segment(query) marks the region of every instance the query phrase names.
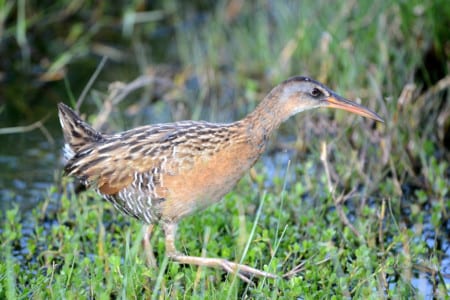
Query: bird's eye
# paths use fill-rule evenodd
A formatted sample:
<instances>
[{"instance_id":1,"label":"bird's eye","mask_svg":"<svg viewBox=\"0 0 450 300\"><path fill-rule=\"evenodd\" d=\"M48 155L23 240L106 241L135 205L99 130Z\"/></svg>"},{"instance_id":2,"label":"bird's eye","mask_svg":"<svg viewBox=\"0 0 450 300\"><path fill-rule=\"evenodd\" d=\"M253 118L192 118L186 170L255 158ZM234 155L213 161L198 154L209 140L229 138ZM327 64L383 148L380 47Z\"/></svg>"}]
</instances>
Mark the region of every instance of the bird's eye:
<instances>
[{"instance_id":1,"label":"bird's eye","mask_svg":"<svg viewBox=\"0 0 450 300\"><path fill-rule=\"evenodd\" d=\"M317 98L323 95L322 91L321 91L318 89L317 88L313 88L311 92L311 96L312 96L316 98Z\"/></svg>"}]
</instances>

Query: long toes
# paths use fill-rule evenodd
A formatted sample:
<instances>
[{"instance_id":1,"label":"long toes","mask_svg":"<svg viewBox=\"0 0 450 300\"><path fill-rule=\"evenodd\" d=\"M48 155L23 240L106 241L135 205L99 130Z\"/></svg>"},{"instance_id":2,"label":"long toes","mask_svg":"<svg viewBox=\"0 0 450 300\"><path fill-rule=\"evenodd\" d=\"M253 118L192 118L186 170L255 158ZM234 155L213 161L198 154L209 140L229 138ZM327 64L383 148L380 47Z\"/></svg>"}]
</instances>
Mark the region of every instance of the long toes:
<instances>
[{"instance_id":1,"label":"long toes","mask_svg":"<svg viewBox=\"0 0 450 300\"><path fill-rule=\"evenodd\" d=\"M251 285L255 285L254 282L249 279L249 278L242 274L238 272L236 275L242 280Z\"/></svg>"},{"instance_id":2,"label":"long toes","mask_svg":"<svg viewBox=\"0 0 450 300\"><path fill-rule=\"evenodd\" d=\"M296 275L302 271L303 271L303 270L302 266L298 266L296 267L282 275L283 278L287 278L288 279Z\"/></svg>"},{"instance_id":3,"label":"long toes","mask_svg":"<svg viewBox=\"0 0 450 300\"><path fill-rule=\"evenodd\" d=\"M221 263L222 268L229 273L235 273L235 271L232 267L229 261L225 260L222 260Z\"/></svg>"},{"instance_id":4,"label":"long toes","mask_svg":"<svg viewBox=\"0 0 450 300\"><path fill-rule=\"evenodd\" d=\"M240 275L244 276L243 273L247 274L251 274L256 276L272 278L274 279L278 278L278 276L268 272L263 271L250 267L246 265L238 264L225 260L224 259L221 263L222 267L228 272L235 273L239 275L242 278ZM248 278L247 276L244 277Z\"/></svg>"},{"instance_id":5,"label":"long toes","mask_svg":"<svg viewBox=\"0 0 450 300\"><path fill-rule=\"evenodd\" d=\"M278 276L268 272L260 270L244 265L239 265L239 272L243 272L256 275L257 276L266 277L276 279Z\"/></svg>"},{"instance_id":6,"label":"long toes","mask_svg":"<svg viewBox=\"0 0 450 300\"><path fill-rule=\"evenodd\" d=\"M245 265L237 264L237 269L239 269L239 272L245 272L243 273L253 274L257 276L273 278L274 279L278 277L277 275L264 271L259 270Z\"/></svg>"},{"instance_id":7,"label":"long toes","mask_svg":"<svg viewBox=\"0 0 450 300\"><path fill-rule=\"evenodd\" d=\"M235 272L237 273L233 273L235 274L242 280L249 284L254 285L254 283L250 278L239 272Z\"/></svg>"},{"instance_id":8,"label":"long toes","mask_svg":"<svg viewBox=\"0 0 450 300\"><path fill-rule=\"evenodd\" d=\"M222 260L224 261L221 261L221 265L224 270L231 274L234 274L247 283L252 284L254 284L248 277L241 273L239 269L233 269L233 267L232 267L234 264L226 260Z\"/></svg>"}]
</instances>

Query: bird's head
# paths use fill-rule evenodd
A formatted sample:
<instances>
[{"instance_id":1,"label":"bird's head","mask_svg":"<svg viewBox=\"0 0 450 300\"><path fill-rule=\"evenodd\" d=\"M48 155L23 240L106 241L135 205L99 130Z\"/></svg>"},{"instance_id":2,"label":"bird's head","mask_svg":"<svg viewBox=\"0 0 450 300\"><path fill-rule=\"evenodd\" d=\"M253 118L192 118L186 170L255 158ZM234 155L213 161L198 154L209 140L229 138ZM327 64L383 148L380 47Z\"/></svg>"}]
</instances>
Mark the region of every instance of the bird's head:
<instances>
[{"instance_id":1,"label":"bird's head","mask_svg":"<svg viewBox=\"0 0 450 300\"><path fill-rule=\"evenodd\" d=\"M378 114L363 106L340 96L329 88L319 82L309 78L297 76L298 77L293 77L283 82L278 86L274 90L276 97L281 103L281 113L287 118L302 111L320 107L325 107L341 109L378 121L383 122L382 118Z\"/></svg>"}]
</instances>

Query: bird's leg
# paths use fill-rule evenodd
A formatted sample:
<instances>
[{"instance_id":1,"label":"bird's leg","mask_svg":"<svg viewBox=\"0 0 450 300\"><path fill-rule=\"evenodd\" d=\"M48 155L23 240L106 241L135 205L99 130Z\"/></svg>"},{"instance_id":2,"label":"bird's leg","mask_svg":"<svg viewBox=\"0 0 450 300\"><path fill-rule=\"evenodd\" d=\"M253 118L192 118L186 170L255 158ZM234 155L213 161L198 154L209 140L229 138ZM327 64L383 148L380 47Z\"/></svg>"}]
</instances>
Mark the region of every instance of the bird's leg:
<instances>
[{"instance_id":1,"label":"bird's leg","mask_svg":"<svg viewBox=\"0 0 450 300\"><path fill-rule=\"evenodd\" d=\"M144 251L145 249L147 265L154 268L158 265L156 265L156 260L154 255L152 246L150 242L150 238L154 227L154 224L149 224L143 227L144 234L143 239Z\"/></svg>"},{"instance_id":2,"label":"bird's leg","mask_svg":"<svg viewBox=\"0 0 450 300\"><path fill-rule=\"evenodd\" d=\"M177 223L163 223L163 229L165 233L165 239L166 255L170 258L182 264L190 264L209 267L220 267L229 273L235 274L247 283L253 283L247 275L253 275L261 277L278 278L278 276L274 274L256 269L245 265L218 258L212 258L189 256L177 252L175 245L175 239L177 227Z\"/></svg>"}]
</instances>

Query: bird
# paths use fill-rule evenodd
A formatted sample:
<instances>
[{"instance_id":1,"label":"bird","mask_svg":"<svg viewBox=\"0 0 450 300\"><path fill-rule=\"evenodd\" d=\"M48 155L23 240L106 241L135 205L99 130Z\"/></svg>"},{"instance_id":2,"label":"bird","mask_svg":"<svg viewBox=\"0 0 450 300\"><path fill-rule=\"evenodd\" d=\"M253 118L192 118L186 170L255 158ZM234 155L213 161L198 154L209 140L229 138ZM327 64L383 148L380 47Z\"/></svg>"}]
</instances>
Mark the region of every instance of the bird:
<instances>
[{"instance_id":1,"label":"bird","mask_svg":"<svg viewBox=\"0 0 450 300\"><path fill-rule=\"evenodd\" d=\"M150 237L155 225L161 226L165 237L165 254L174 261L183 264L221 268L247 282L251 282L251 277L279 278L277 275L248 266L221 258L214 258L190 256L177 251L175 243L178 223L185 217L216 203L226 195L255 163L264 151L273 132L288 118L301 112L316 108L325 107L345 110L381 122L385 122L378 114L367 108L341 96L320 82L305 76L296 76L283 81L272 89L252 112L240 120L229 123L214 123L203 121L184 121L147 125L114 134L105 134L96 130L84 121L68 106L63 103L58 104L59 117L65 141L64 154L66 161L64 168L64 175L78 178L87 188L92 188L121 212L142 221L145 225L143 241L149 264L154 266L156 262L150 243Z\"/></svg>"}]
</instances>

